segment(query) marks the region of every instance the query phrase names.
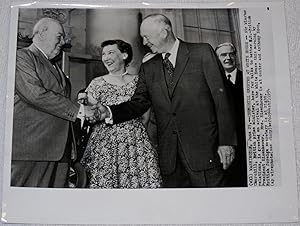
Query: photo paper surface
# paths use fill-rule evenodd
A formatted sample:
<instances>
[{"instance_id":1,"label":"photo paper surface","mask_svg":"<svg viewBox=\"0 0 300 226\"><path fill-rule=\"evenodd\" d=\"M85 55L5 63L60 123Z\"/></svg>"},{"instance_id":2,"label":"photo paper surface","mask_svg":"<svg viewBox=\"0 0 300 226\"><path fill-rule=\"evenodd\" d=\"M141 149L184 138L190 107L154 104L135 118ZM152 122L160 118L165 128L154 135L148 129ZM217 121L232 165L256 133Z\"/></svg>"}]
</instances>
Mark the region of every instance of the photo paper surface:
<instances>
[{"instance_id":1,"label":"photo paper surface","mask_svg":"<svg viewBox=\"0 0 300 226\"><path fill-rule=\"evenodd\" d=\"M68 1L64 4L41 3L17 4L12 6L11 16L8 83L6 121L5 160L3 187L2 222L14 223L103 224L137 223L157 224L184 223L248 223L293 222L298 220L296 175L291 103L287 45L283 1L262 2L208 3L183 3L179 2L143 4L137 2L104 4L98 2L94 4L87 3L74 4ZM94 79L107 74L101 46L102 41L113 39L121 39L131 44L133 51L133 58L126 71L131 74L139 74L141 65L154 59L158 55L152 53L151 49L144 47L145 43L140 34L140 28L143 18L158 12L170 19L176 37L183 42L192 43L209 43L218 58L218 46L223 43L232 43L235 48L236 66L242 73L242 96L238 100L243 101L243 126L237 121L238 138L244 142L244 158L240 158L241 164L237 169L244 169L246 173L239 175L242 179L234 186L206 188L171 188L143 189L122 189L118 188L106 189L79 188L70 181L67 188L42 188L11 185L12 149L16 138L12 128L16 122L14 116L15 105L18 100L16 93L15 78L17 68L16 59L16 51L31 45L33 28L36 22L43 17L54 18L62 24L65 34L65 44L58 62L59 66L69 79L72 86L70 98L75 102L79 91L86 88ZM148 127L147 131L153 145L159 150L160 146L155 128ZM80 152L74 152L70 158L74 158ZM238 135L244 132L244 137Z\"/></svg>"}]
</instances>

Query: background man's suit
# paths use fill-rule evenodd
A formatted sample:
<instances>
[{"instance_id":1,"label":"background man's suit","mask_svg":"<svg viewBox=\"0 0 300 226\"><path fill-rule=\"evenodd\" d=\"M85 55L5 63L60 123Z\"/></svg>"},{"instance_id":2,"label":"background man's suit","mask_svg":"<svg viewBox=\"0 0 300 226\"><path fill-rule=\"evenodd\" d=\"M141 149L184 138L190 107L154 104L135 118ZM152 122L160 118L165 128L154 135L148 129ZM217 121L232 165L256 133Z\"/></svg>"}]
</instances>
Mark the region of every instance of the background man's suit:
<instances>
[{"instance_id":1,"label":"background man's suit","mask_svg":"<svg viewBox=\"0 0 300 226\"><path fill-rule=\"evenodd\" d=\"M243 80L243 72L237 69L236 79L234 84L228 80L228 85L231 96L233 98L235 114L236 119L237 133L238 144L236 148L236 157L231 165L227 171L228 179L228 186L247 186L247 176L246 153L245 127L244 104Z\"/></svg>"},{"instance_id":2,"label":"background man's suit","mask_svg":"<svg viewBox=\"0 0 300 226\"><path fill-rule=\"evenodd\" d=\"M176 157L184 158L187 167L193 171L201 171L217 167L221 167L217 149L219 145L236 145L236 136L232 113L232 107L229 102L222 72L222 68L212 48L207 44L196 44L186 43L181 41L178 50L176 61L174 80L174 86L168 91L164 73L162 55L159 54L143 64L141 68L140 78L135 93L130 102L124 103L120 105L111 107L114 124L140 116L144 112L152 105L156 118L158 130L158 148L160 165L162 176L170 174L176 169Z\"/></svg>"},{"instance_id":3,"label":"background man's suit","mask_svg":"<svg viewBox=\"0 0 300 226\"><path fill-rule=\"evenodd\" d=\"M14 117L13 128L13 137L12 160L15 161L58 161L63 158L68 159L65 150L69 134L70 121L75 121L79 107L68 99L70 92L70 85L69 81L57 66L57 70L51 63L33 43L30 47L17 51L15 83ZM11 179L19 178L19 181L11 181L17 186L23 186L23 178L27 175L16 175ZM26 174L25 168L23 173ZM33 180L31 183L35 183Z\"/></svg>"}]
</instances>

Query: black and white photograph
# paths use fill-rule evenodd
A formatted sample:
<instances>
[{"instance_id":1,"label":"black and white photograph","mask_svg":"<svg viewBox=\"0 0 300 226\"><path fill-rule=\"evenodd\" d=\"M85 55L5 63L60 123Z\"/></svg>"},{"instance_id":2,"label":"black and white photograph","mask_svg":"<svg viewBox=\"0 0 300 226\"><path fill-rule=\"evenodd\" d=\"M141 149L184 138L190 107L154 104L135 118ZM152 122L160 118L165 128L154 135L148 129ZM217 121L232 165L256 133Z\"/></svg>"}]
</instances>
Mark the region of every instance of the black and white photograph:
<instances>
[{"instance_id":1,"label":"black and white photograph","mask_svg":"<svg viewBox=\"0 0 300 226\"><path fill-rule=\"evenodd\" d=\"M292 119L287 44L285 32L277 33L285 29L282 1L274 2L263 1L259 4L192 3L188 4L172 3L134 4L116 3L109 5L98 3L65 4L45 2L12 5L11 10L6 121L6 127L2 215L2 221L10 223L191 223L291 222L298 221L296 173ZM88 208L82 217L74 202L79 202ZM30 208L37 210L42 219L31 213ZM69 210L62 219L60 209ZM235 210L241 212L239 219L234 214ZM195 214L204 209L203 217ZM19 209L29 208L20 215ZM56 209L48 212L46 206ZM215 218L215 212L223 212ZM120 216L114 218L114 211ZM138 210L139 216L133 217Z\"/></svg>"},{"instance_id":2,"label":"black and white photograph","mask_svg":"<svg viewBox=\"0 0 300 226\"><path fill-rule=\"evenodd\" d=\"M11 173L11 186L38 187L70 187L70 173L76 173L75 186L94 188L187 188L238 186L247 186L243 90L243 75L237 64L241 65L235 46L240 46L238 9L77 9L39 8L41 9L19 9L18 29L18 48L16 62ZM179 37L174 33L181 33Z\"/></svg>"}]
</instances>

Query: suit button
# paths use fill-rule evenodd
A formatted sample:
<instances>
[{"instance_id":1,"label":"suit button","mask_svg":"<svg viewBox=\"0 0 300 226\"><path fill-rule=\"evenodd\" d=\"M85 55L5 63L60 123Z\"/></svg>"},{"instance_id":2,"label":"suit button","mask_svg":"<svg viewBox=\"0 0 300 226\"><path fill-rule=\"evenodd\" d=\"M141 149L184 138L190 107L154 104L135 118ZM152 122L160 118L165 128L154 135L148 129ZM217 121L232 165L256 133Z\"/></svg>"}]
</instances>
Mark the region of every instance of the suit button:
<instances>
[{"instance_id":1,"label":"suit button","mask_svg":"<svg viewBox=\"0 0 300 226\"><path fill-rule=\"evenodd\" d=\"M175 116L176 116L176 112L173 112L172 115Z\"/></svg>"}]
</instances>

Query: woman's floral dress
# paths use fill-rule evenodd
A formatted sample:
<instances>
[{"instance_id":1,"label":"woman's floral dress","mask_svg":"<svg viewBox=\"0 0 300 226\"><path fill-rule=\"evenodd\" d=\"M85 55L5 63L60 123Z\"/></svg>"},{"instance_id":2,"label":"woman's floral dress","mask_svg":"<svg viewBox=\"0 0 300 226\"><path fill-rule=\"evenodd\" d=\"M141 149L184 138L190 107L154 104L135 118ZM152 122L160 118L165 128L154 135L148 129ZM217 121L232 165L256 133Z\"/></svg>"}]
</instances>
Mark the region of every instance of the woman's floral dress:
<instances>
[{"instance_id":1,"label":"woman's floral dress","mask_svg":"<svg viewBox=\"0 0 300 226\"><path fill-rule=\"evenodd\" d=\"M89 182L88 187L93 188L157 188L161 186L161 179L158 161L157 153L151 144L146 130L141 121L140 117L139 118L113 125L107 125L103 122L99 123L94 126L81 162L87 171ZM97 77L91 82L86 91L94 98L98 101L107 106L119 104L130 100L135 90L138 78L138 75L131 81L121 86L108 83L101 77Z\"/></svg>"}]
</instances>

